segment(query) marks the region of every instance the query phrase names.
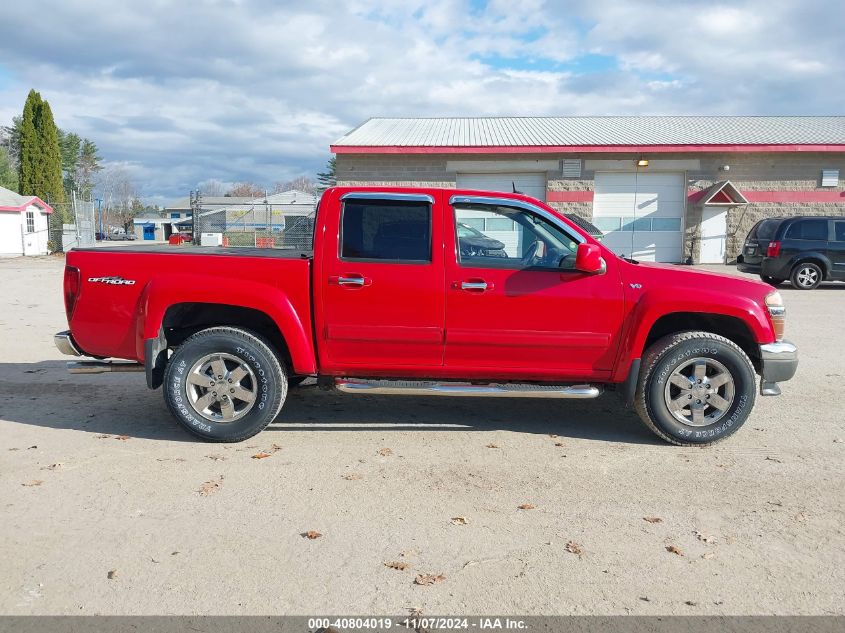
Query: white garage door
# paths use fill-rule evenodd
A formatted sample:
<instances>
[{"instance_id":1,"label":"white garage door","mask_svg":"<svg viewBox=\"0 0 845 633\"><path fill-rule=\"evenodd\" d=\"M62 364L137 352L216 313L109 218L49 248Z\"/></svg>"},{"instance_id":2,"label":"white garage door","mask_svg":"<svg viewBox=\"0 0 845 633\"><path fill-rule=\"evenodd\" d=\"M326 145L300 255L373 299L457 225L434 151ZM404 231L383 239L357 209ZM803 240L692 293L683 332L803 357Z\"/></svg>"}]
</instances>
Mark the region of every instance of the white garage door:
<instances>
[{"instance_id":1,"label":"white garage door","mask_svg":"<svg viewBox=\"0 0 845 633\"><path fill-rule=\"evenodd\" d=\"M462 189L471 189L500 192L512 192L514 188L524 194L545 201L546 193L546 173L457 173L457 188ZM501 241L509 257L521 257L521 228L513 221L494 213L476 210L460 209L457 218L458 222L482 233L488 237Z\"/></svg>"},{"instance_id":2,"label":"white garage door","mask_svg":"<svg viewBox=\"0 0 845 633\"><path fill-rule=\"evenodd\" d=\"M593 212L593 223L605 233L603 243L617 253L645 261L678 262L683 261L683 222L686 194L685 177L683 173L633 173L597 172L595 179L595 190Z\"/></svg>"},{"instance_id":3,"label":"white garage door","mask_svg":"<svg viewBox=\"0 0 845 633\"><path fill-rule=\"evenodd\" d=\"M545 201L546 197L546 173L457 173L457 189L471 189L501 192L512 192L515 185L516 190L526 195Z\"/></svg>"}]
</instances>

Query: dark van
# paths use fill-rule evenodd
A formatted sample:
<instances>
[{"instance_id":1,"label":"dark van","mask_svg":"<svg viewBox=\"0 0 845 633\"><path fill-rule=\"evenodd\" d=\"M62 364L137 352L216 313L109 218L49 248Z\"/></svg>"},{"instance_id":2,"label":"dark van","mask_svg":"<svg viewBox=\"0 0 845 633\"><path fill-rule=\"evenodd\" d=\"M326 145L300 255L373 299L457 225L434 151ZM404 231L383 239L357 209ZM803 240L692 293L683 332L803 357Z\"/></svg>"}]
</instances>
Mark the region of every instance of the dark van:
<instances>
[{"instance_id":1,"label":"dark van","mask_svg":"<svg viewBox=\"0 0 845 633\"><path fill-rule=\"evenodd\" d=\"M773 285L779 284L788 279L798 289L814 289L823 281L845 281L845 217L806 217L772 218L759 221L750 231L745 241L742 253L737 259L737 268L742 272L758 274L762 280Z\"/></svg>"}]
</instances>

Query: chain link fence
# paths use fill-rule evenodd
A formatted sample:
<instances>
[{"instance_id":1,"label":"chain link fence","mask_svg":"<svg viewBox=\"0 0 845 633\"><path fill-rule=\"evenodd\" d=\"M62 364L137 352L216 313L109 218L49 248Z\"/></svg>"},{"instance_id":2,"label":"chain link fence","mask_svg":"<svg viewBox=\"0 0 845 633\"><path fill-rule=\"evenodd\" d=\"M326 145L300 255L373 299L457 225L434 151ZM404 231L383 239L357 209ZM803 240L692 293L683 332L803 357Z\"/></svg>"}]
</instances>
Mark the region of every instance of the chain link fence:
<instances>
[{"instance_id":1,"label":"chain link fence","mask_svg":"<svg viewBox=\"0 0 845 633\"><path fill-rule=\"evenodd\" d=\"M206 246L249 247L286 249L307 251L313 249L313 232L316 211L313 204L284 204L262 203L228 204L202 202L202 197L192 196L193 220L192 226L194 243ZM179 227L186 226L184 222Z\"/></svg>"},{"instance_id":2,"label":"chain link fence","mask_svg":"<svg viewBox=\"0 0 845 633\"><path fill-rule=\"evenodd\" d=\"M96 219L95 203L91 200L83 200L73 196L69 202L51 204L53 211L50 221L49 230L50 250L57 252L65 252L75 247L89 247L95 245Z\"/></svg>"}]
</instances>

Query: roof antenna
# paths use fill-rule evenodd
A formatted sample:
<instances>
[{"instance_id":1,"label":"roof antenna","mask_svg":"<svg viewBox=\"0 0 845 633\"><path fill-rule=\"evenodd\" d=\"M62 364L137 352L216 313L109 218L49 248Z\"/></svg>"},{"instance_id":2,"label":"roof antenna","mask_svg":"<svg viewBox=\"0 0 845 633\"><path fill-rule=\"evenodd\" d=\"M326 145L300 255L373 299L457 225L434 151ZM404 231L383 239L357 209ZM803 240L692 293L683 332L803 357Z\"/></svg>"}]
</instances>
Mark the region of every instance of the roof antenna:
<instances>
[{"instance_id":1,"label":"roof antenna","mask_svg":"<svg viewBox=\"0 0 845 633\"><path fill-rule=\"evenodd\" d=\"M520 194L525 195L524 192L516 190L515 183L516 182L512 181L512 192L516 194Z\"/></svg>"}]
</instances>

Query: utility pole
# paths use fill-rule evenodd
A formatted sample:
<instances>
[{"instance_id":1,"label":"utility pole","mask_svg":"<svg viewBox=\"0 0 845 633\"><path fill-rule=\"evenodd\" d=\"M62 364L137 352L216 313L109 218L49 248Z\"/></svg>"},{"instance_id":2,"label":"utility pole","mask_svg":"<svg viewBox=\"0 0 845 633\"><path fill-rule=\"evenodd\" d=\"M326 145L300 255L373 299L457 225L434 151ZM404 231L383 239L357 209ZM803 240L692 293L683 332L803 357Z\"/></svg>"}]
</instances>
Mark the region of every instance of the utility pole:
<instances>
[{"instance_id":1,"label":"utility pole","mask_svg":"<svg viewBox=\"0 0 845 633\"><path fill-rule=\"evenodd\" d=\"M103 229L102 205L102 198L95 198L98 206L98 212L99 232L101 236L104 236Z\"/></svg>"}]
</instances>

